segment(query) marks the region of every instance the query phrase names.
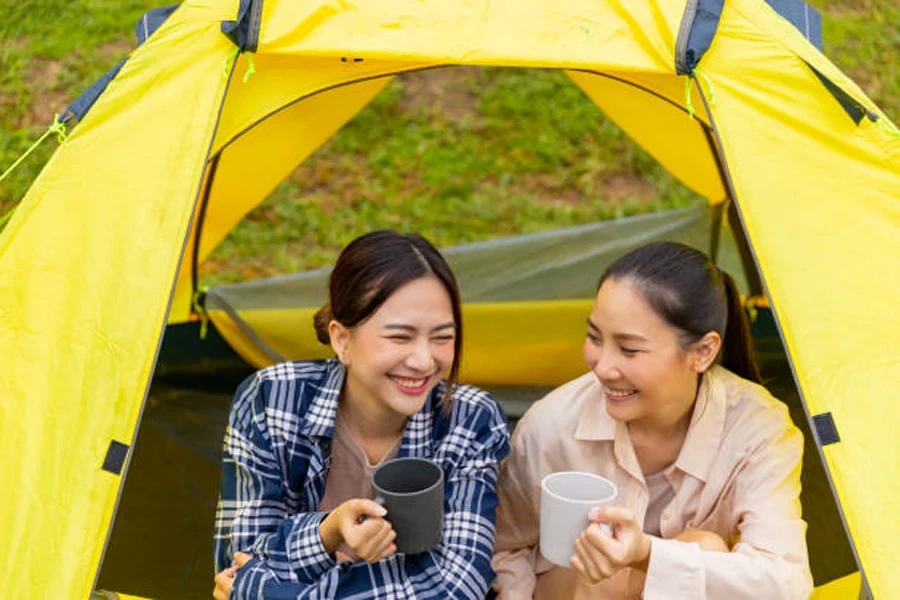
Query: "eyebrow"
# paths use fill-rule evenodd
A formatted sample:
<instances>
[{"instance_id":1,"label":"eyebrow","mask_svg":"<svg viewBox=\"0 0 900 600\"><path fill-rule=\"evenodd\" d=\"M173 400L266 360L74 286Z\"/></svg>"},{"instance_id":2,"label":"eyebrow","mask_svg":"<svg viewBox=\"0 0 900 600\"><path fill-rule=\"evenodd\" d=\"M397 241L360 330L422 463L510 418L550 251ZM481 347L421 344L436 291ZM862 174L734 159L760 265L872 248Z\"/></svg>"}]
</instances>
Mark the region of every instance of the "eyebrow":
<instances>
[{"instance_id":1,"label":"eyebrow","mask_svg":"<svg viewBox=\"0 0 900 600\"><path fill-rule=\"evenodd\" d=\"M645 342L650 341L645 337L635 333L616 333L611 335L612 338L621 341L628 341ZM589 328L596 332L600 332L600 329L589 317L586 322Z\"/></svg>"},{"instance_id":2,"label":"eyebrow","mask_svg":"<svg viewBox=\"0 0 900 600\"><path fill-rule=\"evenodd\" d=\"M383 329L392 330L399 330L407 332L414 333L418 331L417 328L411 325L399 323L390 323L383 326ZM455 329L455 322L450 321L434 327L430 333L434 333L448 329Z\"/></svg>"}]
</instances>

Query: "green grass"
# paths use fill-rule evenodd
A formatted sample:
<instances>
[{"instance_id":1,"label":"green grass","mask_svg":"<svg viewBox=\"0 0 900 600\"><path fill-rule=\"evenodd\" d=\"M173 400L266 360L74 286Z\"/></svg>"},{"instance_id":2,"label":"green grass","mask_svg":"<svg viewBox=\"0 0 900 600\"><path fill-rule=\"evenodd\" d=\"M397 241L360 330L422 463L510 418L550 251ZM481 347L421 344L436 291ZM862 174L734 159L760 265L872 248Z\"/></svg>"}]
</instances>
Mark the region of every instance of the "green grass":
<instances>
[{"instance_id":1,"label":"green grass","mask_svg":"<svg viewBox=\"0 0 900 600\"><path fill-rule=\"evenodd\" d=\"M442 246L693 204L703 201L678 183L599 112L562 72L555 71L459 68L433 70L397 78L376 99L302 165L228 236L201 269L206 284L308 269L328 264L349 239L369 229L385 227L420 231ZM5 17L0 27L0 170L9 165L43 132L53 116L133 47L133 26L143 12L162 3L152 0L32 0L21 2L3 0ZM826 53L852 76L889 115L900 116L900 50L900 0L817 0L812 3L823 10ZM48 140L0 186L0 214L15 205L57 144Z\"/></svg>"}]
</instances>

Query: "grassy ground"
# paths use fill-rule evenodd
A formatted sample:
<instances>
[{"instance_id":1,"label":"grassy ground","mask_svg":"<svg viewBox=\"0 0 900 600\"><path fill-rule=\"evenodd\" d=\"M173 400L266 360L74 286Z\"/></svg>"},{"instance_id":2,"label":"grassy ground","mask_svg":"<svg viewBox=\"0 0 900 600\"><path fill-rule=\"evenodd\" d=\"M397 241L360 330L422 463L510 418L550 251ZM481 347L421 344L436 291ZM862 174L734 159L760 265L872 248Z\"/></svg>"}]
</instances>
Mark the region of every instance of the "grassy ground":
<instances>
[{"instance_id":1,"label":"grassy ground","mask_svg":"<svg viewBox=\"0 0 900 600\"><path fill-rule=\"evenodd\" d=\"M364 231L381 226L423 231L440 246L692 204L701 200L674 180L602 115L560 71L460 68L436 70L400 77L290 177L222 243L202 269L205 282L228 281L294 271L328 264L346 241ZM6 17L0 25L0 169L9 165L40 135L58 111L133 47L133 25L144 11L159 4L158 0L2 0ZM826 50L895 120L900 116L900 72L893 68L900 60L900 0L813 0L824 13ZM15 204L51 153L56 142L46 141L0 188L0 214Z\"/></svg>"}]
</instances>

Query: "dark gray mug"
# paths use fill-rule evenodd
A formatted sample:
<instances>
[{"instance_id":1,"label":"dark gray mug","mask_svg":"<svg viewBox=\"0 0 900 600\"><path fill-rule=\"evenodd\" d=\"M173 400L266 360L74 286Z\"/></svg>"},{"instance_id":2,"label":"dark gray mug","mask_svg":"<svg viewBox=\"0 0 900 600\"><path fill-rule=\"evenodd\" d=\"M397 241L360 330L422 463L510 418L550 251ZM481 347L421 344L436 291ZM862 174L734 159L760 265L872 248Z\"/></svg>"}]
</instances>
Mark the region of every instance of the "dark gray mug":
<instances>
[{"instance_id":1,"label":"dark gray mug","mask_svg":"<svg viewBox=\"0 0 900 600\"><path fill-rule=\"evenodd\" d=\"M375 470L371 479L376 501L383 505L387 512L386 518L391 524L397 535L395 543L399 552L409 554L427 551L439 543L443 524L444 482L443 469L433 461L424 458L406 457L387 461Z\"/></svg>"}]
</instances>

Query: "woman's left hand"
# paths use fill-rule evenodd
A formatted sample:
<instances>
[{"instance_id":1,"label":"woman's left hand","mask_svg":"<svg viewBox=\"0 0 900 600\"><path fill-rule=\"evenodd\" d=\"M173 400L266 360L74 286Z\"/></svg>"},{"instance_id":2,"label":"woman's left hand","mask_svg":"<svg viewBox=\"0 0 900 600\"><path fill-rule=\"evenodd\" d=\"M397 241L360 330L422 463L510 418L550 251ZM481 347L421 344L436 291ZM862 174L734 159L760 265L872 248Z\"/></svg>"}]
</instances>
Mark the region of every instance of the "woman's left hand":
<instances>
[{"instance_id":1,"label":"woman's left hand","mask_svg":"<svg viewBox=\"0 0 900 600\"><path fill-rule=\"evenodd\" d=\"M241 552L234 553L234 561L232 566L225 569L217 574L214 579L215 585L213 592L213 596L214 600L229 600L233 586L234 580L237 570L245 565L251 559L251 555Z\"/></svg>"},{"instance_id":2,"label":"woman's left hand","mask_svg":"<svg viewBox=\"0 0 900 600\"><path fill-rule=\"evenodd\" d=\"M646 570L649 560L651 544L650 536L645 534L630 510L614 507L601 507L592 510L589 516L592 522L584 532L576 539L575 546L576 553L571 560L572 565L579 574L593 585L610 577L622 568L631 567ZM609 524L611 535L602 529L601 524Z\"/></svg>"}]
</instances>

